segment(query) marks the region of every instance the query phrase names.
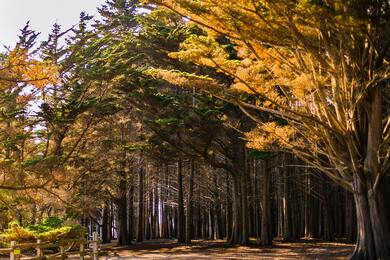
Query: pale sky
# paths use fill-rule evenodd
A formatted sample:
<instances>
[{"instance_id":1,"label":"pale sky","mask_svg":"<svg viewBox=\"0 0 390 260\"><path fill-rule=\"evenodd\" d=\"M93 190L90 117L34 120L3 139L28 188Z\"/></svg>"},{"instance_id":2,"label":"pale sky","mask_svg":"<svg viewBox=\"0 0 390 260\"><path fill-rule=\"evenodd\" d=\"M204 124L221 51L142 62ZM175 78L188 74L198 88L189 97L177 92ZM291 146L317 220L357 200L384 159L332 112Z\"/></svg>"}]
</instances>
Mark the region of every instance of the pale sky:
<instances>
[{"instance_id":1,"label":"pale sky","mask_svg":"<svg viewBox=\"0 0 390 260\"><path fill-rule=\"evenodd\" d=\"M35 30L41 32L41 40L46 39L47 34L51 31L52 25L56 22L62 25L63 30L75 24L77 24L80 13L84 11L91 15L97 15L97 7L105 3L105 0L0 0L0 6L1 10L0 19L0 51L4 50L3 45L9 46L13 47L18 38L19 30L23 28L28 20L30 23L30 27Z\"/></svg>"}]
</instances>

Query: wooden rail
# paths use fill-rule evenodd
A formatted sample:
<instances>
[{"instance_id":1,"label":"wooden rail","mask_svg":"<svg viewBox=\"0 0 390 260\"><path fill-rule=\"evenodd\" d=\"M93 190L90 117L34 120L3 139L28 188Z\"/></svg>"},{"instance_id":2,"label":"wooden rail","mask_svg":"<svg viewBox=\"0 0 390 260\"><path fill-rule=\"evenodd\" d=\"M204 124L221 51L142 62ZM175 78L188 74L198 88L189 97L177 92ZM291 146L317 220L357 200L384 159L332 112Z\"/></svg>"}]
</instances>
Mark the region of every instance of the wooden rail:
<instances>
[{"instance_id":1,"label":"wooden rail","mask_svg":"<svg viewBox=\"0 0 390 260\"><path fill-rule=\"evenodd\" d=\"M9 248L0 248L0 254L9 254L11 260L42 260L67 259L71 255L79 255L81 260L87 255L91 256L93 260L98 260L99 246L100 240L99 240L97 232L94 232L92 240L89 241L85 239L73 239L61 240L57 243L42 242L38 239L36 243L31 243L17 244L16 241L11 241ZM35 249L35 256L27 257L22 257L22 251L27 249ZM44 248L59 248L59 252L49 255L45 255ZM78 251L72 251L72 248L78 244Z\"/></svg>"}]
</instances>

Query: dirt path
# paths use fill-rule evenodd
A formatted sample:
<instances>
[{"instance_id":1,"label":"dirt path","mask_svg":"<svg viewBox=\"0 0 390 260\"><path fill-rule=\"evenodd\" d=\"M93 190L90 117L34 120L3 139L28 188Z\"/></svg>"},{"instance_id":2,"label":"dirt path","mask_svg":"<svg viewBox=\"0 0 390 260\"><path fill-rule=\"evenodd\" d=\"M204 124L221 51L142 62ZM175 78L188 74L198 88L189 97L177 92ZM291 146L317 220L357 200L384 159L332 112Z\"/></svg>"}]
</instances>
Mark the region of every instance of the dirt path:
<instances>
[{"instance_id":1,"label":"dirt path","mask_svg":"<svg viewBox=\"0 0 390 260\"><path fill-rule=\"evenodd\" d=\"M342 243L325 243L304 241L293 243L275 243L275 247L264 248L260 248L256 245L246 246L237 246L233 247L229 246L223 241L194 241L192 246L180 245L175 244L173 240L157 240L127 247L112 247L107 250L107 256L103 256L102 259L112 260L117 259L189 259L195 260L202 259L346 259L353 249L353 245Z\"/></svg>"}]
</instances>

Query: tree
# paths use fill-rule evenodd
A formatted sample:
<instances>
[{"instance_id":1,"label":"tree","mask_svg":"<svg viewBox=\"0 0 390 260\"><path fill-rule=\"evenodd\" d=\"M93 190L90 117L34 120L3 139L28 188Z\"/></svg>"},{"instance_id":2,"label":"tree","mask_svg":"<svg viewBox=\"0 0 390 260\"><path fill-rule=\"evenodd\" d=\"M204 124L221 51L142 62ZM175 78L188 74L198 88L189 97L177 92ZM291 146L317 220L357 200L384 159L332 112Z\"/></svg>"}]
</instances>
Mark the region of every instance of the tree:
<instances>
[{"instance_id":1,"label":"tree","mask_svg":"<svg viewBox=\"0 0 390 260\"><path fill-rule=\"evenodd\" d=\"M253 1L245 0L232 2L212 1L161 1L156 2L178 13L199 24L210 33L206 36L194 36L182 44L182 51L171 55L200 65L213 67L236 79L231 88L237 90L227 95L219 94L221 98L227 99L236 104L259 125L248 135L249 146L259 149L270 149L278 145L295 154L310 165L328 176L337 183L353 193L357 212L358 240L352 259L390 258L390 238L389 221L384 207L383 188L385 178L389 171L389 126L388 82L390 4L386 1ZM215 41L215 35L222 35L232 40L239 55L239 59L229 61L226 47ZM258 111L269 113L286 121L283 126L258 120ZM237 91L251 95L250 101L237 98Z\"/></svg>"},{"instance_id":2,"label":"tree","mask_svg":"<svg viewBox=\"0 0 390 260\"><path fill-rule=\"evenodd\" d=\"M39 160L42 152L41 146L35 140L40 138L40 132L35 128L40 124L37 120L31 116L31 105L38 100L37 93L51 84L56 84L59 80L57 66L50 62L41 60L37 58L36 51L34 44L38 34L30 30L28 24L21 31L18 42L14 49L8 51L0 56L0 123L2 130L0 134L1 143L0 148L2 173L1 174L2 180L1 189L16 190L26 190L39 188L44 186L48 181L46 168L50 167L51 162Z\"/></svg>"}]
</instances>

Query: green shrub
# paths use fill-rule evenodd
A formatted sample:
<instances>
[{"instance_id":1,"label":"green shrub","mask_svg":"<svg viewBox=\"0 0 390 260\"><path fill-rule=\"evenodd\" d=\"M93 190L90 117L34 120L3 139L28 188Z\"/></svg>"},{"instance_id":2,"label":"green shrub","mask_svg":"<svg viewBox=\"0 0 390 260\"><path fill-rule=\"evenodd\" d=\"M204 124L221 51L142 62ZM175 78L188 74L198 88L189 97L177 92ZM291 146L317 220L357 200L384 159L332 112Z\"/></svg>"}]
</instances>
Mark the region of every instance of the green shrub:
<instances>
[{"instance_id":1,"label":"green shrub","mask_svg":"<svg viewBox=\"0 0 390 260\"><path fill-rule=\"evenodd\" d=\"M43 223L43 225L55 228L63 226L64 222L63 220L57 217L53 216L46 218Z\"/></svg>"},{"instance_id":2,"label":"green shrub","mask_svg":"<svg viewBox=\"0 0 390 260\"><path fill-rule=\"evenodd\" d=\"M62 239L66 239L83 238L86 232L85 228L79 225L70 225L64 224L63 220L56 217L49 217L39 224L31 225L27 227L22 227L15 221L10 222L7 229L5 231L1 236L1 244L8 245L10 241L16 241L19 243L24 243L33 242L39 239L43 241L54 242Z\"/></svg>"},{"instance_id":3,"label":"green shrub","mask_svg":"<svg viewBox=\"0 0 390 260\"><path fill-rule=\"evenodd\" d=\"M83 238L85 235L85 228L79 225L65 225L67 226L60 227L53 229L40 233L36 233L35 236L37 239L41 239L43 241L47 241L54 242L62 239L66 239Z\"/></svg>"},{"instance_id":4,"label":"green shrub","mask_svg":"<svg viewBox=\"0 0 390 260\"><path fill-rule=\"evenodd\" d=\"M42 223L28 226L27 228L32 231L39 233L47 232L53 229L54 228L58 228L64 225L63 220L57 217L47 217Z\"/></svg>"}]
</instances>

